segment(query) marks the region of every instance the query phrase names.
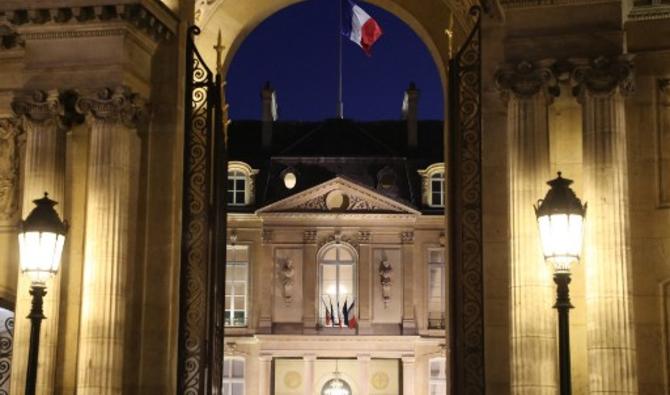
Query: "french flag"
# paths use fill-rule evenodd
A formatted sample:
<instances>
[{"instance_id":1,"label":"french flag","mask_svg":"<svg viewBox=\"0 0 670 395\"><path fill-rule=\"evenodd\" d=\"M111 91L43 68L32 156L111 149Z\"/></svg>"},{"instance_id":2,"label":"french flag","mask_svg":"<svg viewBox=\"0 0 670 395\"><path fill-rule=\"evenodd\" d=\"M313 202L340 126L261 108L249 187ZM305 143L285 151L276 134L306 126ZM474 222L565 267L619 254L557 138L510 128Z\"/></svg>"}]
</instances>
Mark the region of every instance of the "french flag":
<instances>
[{"instance_id":1,"label":"french flag","mask_svg":"<svg viewBox=\"0 0 670 395\"><path fill-rule=\"evenodd\" d=\"M371 47L379 38L382 34L382 30L376 21L372 18L360 7L350 0L341 0L342 12L342 19L341 34L360 46L369 57L371 54Z\"/></svg>"}]
</instances>

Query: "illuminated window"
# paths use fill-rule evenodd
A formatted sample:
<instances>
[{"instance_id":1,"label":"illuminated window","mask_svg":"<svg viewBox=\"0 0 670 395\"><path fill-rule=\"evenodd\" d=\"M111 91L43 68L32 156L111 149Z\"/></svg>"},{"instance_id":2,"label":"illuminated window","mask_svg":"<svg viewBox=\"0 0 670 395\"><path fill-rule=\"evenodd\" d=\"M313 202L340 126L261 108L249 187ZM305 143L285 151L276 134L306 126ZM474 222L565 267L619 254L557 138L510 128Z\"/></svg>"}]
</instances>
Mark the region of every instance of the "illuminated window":
<instances>
[{"instance_id":1,"label":"illuminated window","mask_svg":"<svg viewBox=\"0 0 670 395\"><path fill-rule=\"evenodd\" d=\"M446 394L446 358L432 358L429 362L429 395L441 395Z\"/></svg>"},{"instance_id":2,"label":"illuminated window","mask_svg":"<svg viewBox=\"0 0 670 395\"><path fill-rule=\"evenodd\" d=\"M247 326L248 289L248 273L249 261L248 246L229 245L227 249L226 281L225 292L225 326Z\"/></svg>"},{"instance_id":3,"label":"illuminated window","mask_svg":"<svg viewBox=\"0 0 670 395\"><path fill-rule=\"evenodd\" d=\"M255 180L255 176L258 172L258 170L252 168L244 162L235 161L231 161L228 165L227 196L227 203L231 206L244 206L252 204L254 202Z\"/></svg>"},{"instance_id":4,"label":"illuminated window","mask_svg":"<svg viewBox=\"0 0 670 395\"><path fill-rule=\"evenodd\" d=\"M345 243L326 245L319 255L320 271L320 301L319 314L321 325L328 327L347 327L343 310L344 306L351 307L356 298L355 287L355 277L356 255L355 250L349 245ZM351 318L356 310L355 304L347 318Z\"/></svg>"},{"instance_id":5,"label":"illuminated window","mask_svg":"<svg viewBox=\"0 0 670 395\"><path fill-rule=\"evenodd\" d=\"M240 357L224 357L223 376L223 395L244 395L245 391L245 360Z\"/></svg>"},{"instance_id":6,"label":"illuminated window","mask_svg":"<svg viewBox=\"0 0 670 395\"><path fill-rule=\"evenodd\" d=\"M439 173L436 173L431 176L430 182L431 186L431 193L430 206L435 207L444 207L444 173L443 172Z\"/></svg>"},{"instance_id":7,"label":"illuminated window","mask_svg":"<svg viewBox=\"0 0 670 395\"><path fill-rule=\"evenodd\" d=\"M440 329L445 328L445 294L446 290L445 283L445 274L444 253L442 248L431 248L428 252L428 325L429 329Z\"/></svg>"},{"instance_id":8,"label":"illuminated window","mask_svg":"<svg viewBox=\"0 0 670 395\"><path fill-rule=\"evenodd\" d=\"M445 199L446 195L445 188L445 171L444 164L440 162L431 165L425 169L419 170L418 171L422 178L422 203L426 206L436 208L441 208L445 206Z\"/></svg>"}]
</instances>

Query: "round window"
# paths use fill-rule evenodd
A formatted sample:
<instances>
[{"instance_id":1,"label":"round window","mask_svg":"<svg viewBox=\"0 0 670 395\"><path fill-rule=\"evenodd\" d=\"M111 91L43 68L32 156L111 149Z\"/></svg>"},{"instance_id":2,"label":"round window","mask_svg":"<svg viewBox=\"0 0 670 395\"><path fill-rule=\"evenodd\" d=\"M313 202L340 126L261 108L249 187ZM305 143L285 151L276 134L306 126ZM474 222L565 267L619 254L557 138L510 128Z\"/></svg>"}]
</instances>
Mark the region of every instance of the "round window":
<instances>
[{"instance_id":1,"label":"round window","mask_svg":"<svg viewBox=\"0 0 670 395\"><path fill-rule=\"evenodd\" d=\"M283 180L284 184L287 189L292 189L296 186L297 182L297 177L295 173L290 170L285 172L283 176Z\"/></svg>"}]
</instances>

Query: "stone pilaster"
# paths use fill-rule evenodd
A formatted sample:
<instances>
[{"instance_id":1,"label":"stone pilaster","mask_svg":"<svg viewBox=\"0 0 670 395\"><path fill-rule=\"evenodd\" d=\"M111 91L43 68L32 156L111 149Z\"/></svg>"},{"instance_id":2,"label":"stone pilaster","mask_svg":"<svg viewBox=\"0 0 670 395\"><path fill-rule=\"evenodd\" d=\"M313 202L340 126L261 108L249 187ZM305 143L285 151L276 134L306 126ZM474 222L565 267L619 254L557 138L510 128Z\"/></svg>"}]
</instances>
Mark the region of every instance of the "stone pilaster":
<instances>
[{"instance_id":1,"label":"stone pilaster","mask_svg":"<svg viewBox=\"0 0 670 395\"><path fill-rule=\"evenodd\" d=\"M316 261L317 250L316 237L316 230L305 230L303 236L304 243L303 252L303 334L310 334L316 333L317 318L316 314L319 306L315 304L321 299L317 298L315 301L314 296L317 292L316 287L317 269L318 265Z\"/></svg>"},{"instance_id":2,"label":"stone pilaster","mask_svg":"<svg viewBox=\"0 0 670 395\"><path fill-rule=\"evenodd\" d=\"M25 134L25 155L23 173L22 208L22 217L25 218L34 207L33 200L43 196L44 192L48 192L50 198L61 203L55 207L63 218L65 165L65 135L62 120L63 107L56 92L36 91L27 96L18 95L12 103L12 107ZM40 347L36 392L42 394L52 394L54 389L56 353L58 338L59 304L60 298L60 274L47 281L47 293L44 300L44 313L46 317L41 326ZM28 315L31 305L31 298L29 294L30 284L29 278L19 274L18 279L15 315L15 328L10 393L24 393L30 328L30 321L24 318Z\"/></svg>"},{"instance_id":3,"label":"stone pilaster","mask_svg":"<svg viewBox=\"0 0 670 395\"><path fill-rule=\"evenodd\" d=\"M303 367L304 389L304 395L313 395L315 392L315 367L316 355L312 354L308 354L303 356Z\"/></svg>"},{"instance_id":4,"label":"stone pilaster","mask_svg":"<svg viewBox=\"0 0 670 395\"><path fill-rule=\"evenodd\" d=\"M403 298L402 333L411 335L416 333L415 307L414 304L414 261L413 257L414 247L414 232L410 231L401 232L402 252L403 282Z\"/></svg>"},{"instance_id":5,"label":"stone pilaster","mask_svg":"<svg viewBox=\"0 0 670 395\"><path fill-rule=\"evenodd\" d=\"M402 393L405 394L415 394L415 366L416 358L413 356L402 356L402 384L403 388Z\"/></svg>"},{"instance_id":6,"label":"stone pilaster","mask_svg":"<svg viewBox=\"0 0 670 395\"><path fill-rule=\"evenodd\" d=\"M358 231L359 252L358 273L359 284L357 306L358 304L358 334L370 334L372 331L371 327L373 300L371 290L374 288L372 283L373 279L372 272L372 258L371 233L368 231Z\"/></svg>"},{"instance_id":7,"label":"stone pilaster","mask_svg":"<svg viewBox=\"0 0 670 395\"><path fill-rule=\"evenodd\" d=\"M586 277L586 293L588 373L590 394L637 394L636 349L633 323L629 221L629 203L627 154L624 95L632 90L632 64L627 56L616 59L599 58L575 67L572 78L583 112L584 199L589 205L585 225L584 258Z\"/></svg>"},{"instance_id":8,"label":"stone pilaster","mask_svg":"<svg viewBox=\"0 0 670 395\"><path fill-rule=\"evenodd\" d=\"M272 330L272 291L274 282L273 275L275 271L274 266L273 246L272 242L273 238L273 231L268 229L263 229L262 234L262 249L263 259L260 263L261 267L261 273L272 273L272 275L260 275L260 300L265 302L261 303L259 317L258 333L269 334Z\"/></svg>"},{"instance_id":9,"label":"stone pilaster","mask_svg":"<svg viewBox=\"0 0 670 395\"><path fill-rule=\"evenodd\" d=\"M259 369L258 386L259 384L258 393L260 395L272 395L272 359L273 359L272 355L262 354L258 356L259 360Z\"/></svg>"},{"instance_id":10,"label":"stone pilaster","mask_svg":"<svg viewBox=\"0 0 670 395\"><path fill-rule=\"evenodd\" d=\"M558 91L556 79L545 63L533 64L526 61L513 66L505 66L497 72L496 81L507 104L509 196L510 252L510 272L511 394L527 394L548 395L557 393L557 376L556 325L555 312L552 308L554 289L551 277L551 267L544 262L541 249L536 219L531 204L546 193L546 182L550 177L548 113L548 106Z\"/></svg>"},{"instance_id":11,"label":"stone pilaster","mask_svg":"<svg viewBox=\"0 0 670 395\"><path fill-rule=\"evenodd\" d=\"M362 355L357 355L359 375L358 379L359 383L359 395L369 395L370 371L370 366L371 356L366 354Z\"/></svg>"},{"instance_id":12,"label":"stone pilaster","mask_svg":"<svg viewBox=\"0 0 670 395\"><path fill-rule=\"evenodd\" d=\"M89 149L84 258L77 380L77 394L122 394L125 329L128 325L127 318L127 307L132 301L128 274L132 256L133 230L132 222L135 206L133 195L137 188L139 141L135 126L141 108L134 95L123 88L105 89L77 100L77 110L85 114L90 128L90 145Z\"/></svg>"}]
</instances>

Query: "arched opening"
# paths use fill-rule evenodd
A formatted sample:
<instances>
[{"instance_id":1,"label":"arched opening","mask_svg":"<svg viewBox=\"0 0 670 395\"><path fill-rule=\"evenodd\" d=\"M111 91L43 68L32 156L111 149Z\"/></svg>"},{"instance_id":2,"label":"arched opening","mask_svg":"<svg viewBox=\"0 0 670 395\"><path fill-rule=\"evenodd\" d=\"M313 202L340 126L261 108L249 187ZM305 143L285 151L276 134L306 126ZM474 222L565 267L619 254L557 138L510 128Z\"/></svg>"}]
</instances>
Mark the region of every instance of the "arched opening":
<instances>
[{"instance_id":1,"label":"arched opening","mask_svg":"<svg viewBox=\"0 0 670 395\"><path fill-rule=\"evenodd\" d=\"M325 327L349 327L348 317L352 312L349 307L354 305L357 296L356 275L357 254L355 249L347 243L332 243L324 246L318 253L318 260L319 270L318 274L320 303L319 304L319 323ZM346 307L348 314L343 314Z\"/></svg>"}]
</instances>

